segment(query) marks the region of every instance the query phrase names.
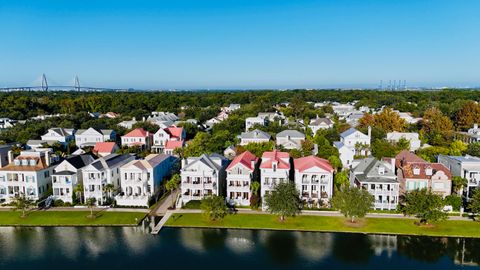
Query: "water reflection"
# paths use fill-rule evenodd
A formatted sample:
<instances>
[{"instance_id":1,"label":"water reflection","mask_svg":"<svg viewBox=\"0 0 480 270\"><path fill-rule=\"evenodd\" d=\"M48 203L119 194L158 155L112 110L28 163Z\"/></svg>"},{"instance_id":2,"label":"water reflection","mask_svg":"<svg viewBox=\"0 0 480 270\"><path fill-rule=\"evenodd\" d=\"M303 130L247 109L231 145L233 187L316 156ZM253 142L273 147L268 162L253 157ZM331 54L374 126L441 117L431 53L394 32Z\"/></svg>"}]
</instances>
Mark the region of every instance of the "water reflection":
<instances>
[{"instance_id":1,"label":"water reflection","mask_svg":"<svg viewBox=\"0 0 480 270\"><path fill-rule=\"evenodd\" d=\"M480 262L480 239L451 238L324 233L209 229L165 229L157 236L149 235L147 225L134 228L0 228L0 269L29 269L48 264L49 268L60 267L71 269L102 269L106 266L113 266L117 269L150 268L161 260L164 269L176 268L181 263L182 269L209 265L228 266L228 269L244 269L248 267L271 269L283 268L298 269L371 269L388 266L389 270L410 268L417 269L453 269L462 266L477 266Z\"/></svg>"}]
</instances>

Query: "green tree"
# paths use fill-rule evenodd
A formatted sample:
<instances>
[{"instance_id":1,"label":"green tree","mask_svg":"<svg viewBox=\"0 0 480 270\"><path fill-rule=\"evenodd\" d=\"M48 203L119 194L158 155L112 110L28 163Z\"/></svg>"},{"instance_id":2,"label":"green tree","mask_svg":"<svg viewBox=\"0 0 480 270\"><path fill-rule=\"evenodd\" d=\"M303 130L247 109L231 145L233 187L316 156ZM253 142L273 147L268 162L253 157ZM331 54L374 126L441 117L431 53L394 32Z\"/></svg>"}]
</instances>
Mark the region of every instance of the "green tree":
<instances>
[{"instance_id":1,"label":"green tree","mask_svg":"<svg viewBox=\"0 0 480 270\"><path fill-rule=\"evenodd\" d=\"M290 182L280 183L276 185L273 191L265 195L264 199L266 207L270 213L279 215L282 222L284 221L286 216L294 216L300 212L302 205L299 192L296 188L294 183Z\"/></svg>"},{"instance_id":2,"label":"green tree","mask_svg":"<svg viewBox=\"0 0 480 270\"><path fill-rule=\"evenodd\" d=\"M87 217L92 219L95 218L97 217L93 214L93 210L96 205L96 199L95 197L91 197L87 199L86 199L85 203L86 205L90 210L90 215Z\"/></svg>"},{"instance_id":3,"label":"green tree","mask_svg":"<svg viewBox=\"0 0 480 270\"><path fill-rule=\"evenodd\" d=\"M215 195L211 195L202 199L200 207L203 212L204 217L211 221L221 220L228 214L228 210L223 197Z\"/></svg>"},{"instance_id":4,"label":"green tree","mask_svg":"<svg viewBox=\"0 0 480 270\"><path fill-rule=\"evenodd\" d=\"M181 178L179 174L174 174L169 181L166 182L165 187L168 192L172 193L171 196L172 199L171 204L173 208L175 197L174 199L173 192L173 191L177 189L179 184L181 180Z\"/></svg>"},{"instance_id":5,"label":"green tree","mask_svg":"<svg viewBox=\"0 0 480 270\"><path fill-rule=\"evenodd\" d=\"M420 219L420 223L427 224L431 221L436 221L446 219L447 215L444 211L443 213L444 202L441 196L433 193L432 191L424 188L424 189L409 191L405 196L404 212L408 215L415 216Z\"/></svg>"},{"instance_id":6,"label":"green tree","mask_svg":"<svg viewBox=\"0 0 480 270\"><path fill-rule=\"evenodd\" d=\"M250 207L253 209L258 209L260 205L260 198L259 193L261 185L260 184L258 181L252 181L251 184L250 188L252 192L252 195L250 199Z\"/></svg>"},{"instance_id":7,"label":"green tree","mask_svg":"<svg viewBox=\"0 0 480 270\"><path fill-rule=\"evenodd\" d=\"M445 205L451 205L454 211L459 211L462 205L462 199L460 196L454 195L449 195L445 197L444 202Z\"/></svg>"},{"instance_id":8,"label":"green tree","mask_svg":"<svg viewBox=\"0 0 480 270\"><path fill-rule=\"evenodd\" d=\"M454 193L458 195L461 195L463 192L463 188L467 186L468 182L467 179L464 178L459 176L453 176L452 179L452 188Z\"/></svg>"},{"instance_id":9,"label":"green tree","mask_svg":"<svg viewBox=\"0 0 480 270\"><path fill-rule=\"evenodd\" d=\"M337 156L331 155L333 156L328 157L328 160L332 166L335 170L335 171L339 171L342 167L343 166L341 161L339 157Z\"/></svg>"},{"instance_id":10,"label":"green tree","mask_svg":"<svg viewBox=\"0 0 480 270\"><path fill-rule=\"evenodd\" d=\"M394 145L387 141L383 139L376 139L372 144L371 149L372 147L372 155L378 159L380 159L384 157L394 157L399 153L399 149Z\"/></svg>"},{"instance_id":11,"label":"green tree","mask_svg":"<svg viewBox=\"0 0 480 270\"><path fill-rule=\"evenodd\" d=\"M333 207L339 210L345 217L350 219L350 222L354 223L356 218L363 218L368 212L372 206L374 202L374 197L365 190L354 187L347 186L343 188L338 192L334 195L331 202Z\"/></svg>"},{"instance_id":12,"label":"green tree","mask_svg":"<svg viewBox=\"0 0 480 270\"><path fill-rule=\"evenodd\" d=\"M337 172L334 177L334 184L337 190L339 190L345 187L348 187L350 182L349 179L348 175L348 171L340 171L342 172Z\"/></svg>"},{"instance_id":13,"label":"green tree","mask_svg":"<svg viewBox=\"0 0 480 270\"><path fill-rule=\"evenodd\" d=\"M480 157L480 142L469 143L467 150L467 154L474 156Z\"/></svg>"},{"instance_id":14,"label":"green tree","mask_svg":"<svg viewBox=\"0 0 480 270\"><path fill-rule=\"evenodd\" d=\"M473 214L478 215L479 212L480 214L480 189L478 188L474 190L470 201L468 207L469 205L470 210Z\"/></svg>"},{"instance_id":15,"label":"green tree","mask_svg":"<svg viewBox=\"0 0 480 270\"><path fill-rule=\"evenodd\" d=\"M106 184L103 188L103 191L107 193L107 198L110 199L112 198L112 194L115 189L115 187L112 183L108 183L110 184Z\"/></svg>"},{"instance_id":16,"label":"green tree","mask_svg":"<svg viewBox=\"0 0 480 270\"><path fill-rule=\"evenodd\" d=\"M450 144L450 153L448 154L455 156L459 156L463 155L463 153L467 151L468 147L468 145L462 141L456 140Z\"/></svg>"},{"instance_id":17,"label":"green tree","mask_svg":"<svg viewBox=\"0 0 480 270\"><path fill-rule=\"evenodd\" d=\"M83 201L84 187L82 183L78 183L75 187L74 190L74 192L79 200L80 203L83 203Z\"/></svg>"},{"instance_id":18,"label":"green tree","mask_svg":"<svg viewBox=\"0 0 480 270\"><path fill-rule=\"evenodd\" d=\"M26 213L29 208L33 206L34 206L34 201L30 199L24 195L18 195L20 196L16 196L13 200L14 209L16 210L20 210L22 211L21 218L23 218L27 217L27 214Z\"/></svg>"}]
</instances>

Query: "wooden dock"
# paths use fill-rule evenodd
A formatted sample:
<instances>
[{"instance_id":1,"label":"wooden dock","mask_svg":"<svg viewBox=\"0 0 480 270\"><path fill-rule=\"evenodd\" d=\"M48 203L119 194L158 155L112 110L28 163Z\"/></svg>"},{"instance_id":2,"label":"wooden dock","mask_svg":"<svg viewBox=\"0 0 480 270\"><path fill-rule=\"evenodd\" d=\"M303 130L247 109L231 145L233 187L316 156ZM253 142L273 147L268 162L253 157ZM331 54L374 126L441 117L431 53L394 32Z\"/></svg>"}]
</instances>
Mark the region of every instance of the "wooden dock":
<instances>
[{"instance_id":1,"label":"wooden dock","mask_svg":"<svg viewBox=\"0 0 480 270\"><path fill-rule=\"evenodd\" d=\"M156 226L152 229L151 234L155 234L154 235L158 234L169 218L171 217L172 213L171 211L167 211L166 213L161 219Z\"/></svg>"}]
</instances>

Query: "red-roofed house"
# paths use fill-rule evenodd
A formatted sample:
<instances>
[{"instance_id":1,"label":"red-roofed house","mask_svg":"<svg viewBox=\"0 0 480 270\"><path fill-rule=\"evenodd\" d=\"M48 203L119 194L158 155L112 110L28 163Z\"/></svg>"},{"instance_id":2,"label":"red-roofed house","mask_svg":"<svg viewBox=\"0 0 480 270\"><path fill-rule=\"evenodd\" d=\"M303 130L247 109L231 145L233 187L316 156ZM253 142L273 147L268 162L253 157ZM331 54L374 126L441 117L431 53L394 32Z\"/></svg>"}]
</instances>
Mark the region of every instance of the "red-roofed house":
<instances>
[{"instance_id":1,"label":"red-roofed house","mask_svg":"<svg viewBox=\"0 0 480 270\"><path fill-rule=\"evenodd\" d=\"M451 180L452 176L450 170L442 164L438 163L431 163L426 161L412 153L406 150L404 150L397 155L395 159L396 160L397 176L400 183L400 188L401 194L412 190L426 188L430 189L434 192L445 197L451 194L452 185Z\"/></svg>"},{"instance_id":2,"label":"red-roofed house","mask_svg":"<svg viewBox=\"0 0 480 270\"><path fill-rule=\"evenodd\" d=\"M226 170L227 174L227 199L229 203L237 205L246 206L250 205L251 190L250 187L251 182L252 182L255 169L258 159L255 155L248 151L247 151L235 157Z\"/></svg>"},{"instance_id":3,"label":"red-roofed house","mask_svg":"<svg viewBox=\"0 0 480 270\"><path fill-rule=\"evenodd\" d=\"M276 184L289 181L290 159L289 153L275 150L270 152L264 152L262 156L262 160L260 165L261 175L261 193L262 199L266 193L271 192L274 188Z\"/></svg>"},{"instance_id":4,"label":"red-roofed house","mask_svg":"<svg viewBox=\"0 0 480 270\"><path fill-rule=\"evenodd\" d=\"M116 152L119 148L115 142L97 142L94 147L93 149L93 153L100 157L104 157L111 154Z\"/></svg>"},{"instance_id":5,"label":"red-roofed house","mask_svg":"<svg viewBox=\"0 0 480 270\"><path fill-rule=\"evenodd\" d=\"M169 140L168 142L167 140L164 150L165 154L174 155L174 150L178 148L182 148L184 146L184 142L183 140L177 141Z\"/></svg>"},{"instance_id":6,"label":"red-roofed house","mask_svg":"<svg viewBox=\"0 0 480 270\"><path fill-rule=\"evenodd\" d=\"M150 149L150 148L152 144L152 136L153 136L150 132L146 131L142 128L137 128L122 136L121 135L121 140L122 146L126 146L130 147L135 146L139 146L143 149Z\"/></svg>"},{"instance_id":7,"label":"red-roofed house","mask_svg":"<svg viewBox=\"0 0 480 270\"><path fill-rule=\"evenodd\" d=\"M181 127L177 127L172 126L162 129L161 127L153 136L153 147L152 145L153 152L160 153L164 153L171 154L166 151L173 151L172 147L178 148L179 147L183 147L184 142L186 137L186 131ZM182 141L181 145L177 141ZM173 141L176 143L171 143ZM168 147L166 146L168 142Z\"/></svg>"},{"instance_id":8,"label":"red-roofed house","mask_svg":"<svg viewBox=\"0 0 480 270\"><path fill-rule=\"evenodd\" d=\"M333 174L334 170L329 161L315 156L310 156L299 158L294 160L295 176L295 183L298 190L300 191L301 197L309 206L320 206L318 202L327 203L332 196L333 192Z\"/></svg>"}]
</instances>

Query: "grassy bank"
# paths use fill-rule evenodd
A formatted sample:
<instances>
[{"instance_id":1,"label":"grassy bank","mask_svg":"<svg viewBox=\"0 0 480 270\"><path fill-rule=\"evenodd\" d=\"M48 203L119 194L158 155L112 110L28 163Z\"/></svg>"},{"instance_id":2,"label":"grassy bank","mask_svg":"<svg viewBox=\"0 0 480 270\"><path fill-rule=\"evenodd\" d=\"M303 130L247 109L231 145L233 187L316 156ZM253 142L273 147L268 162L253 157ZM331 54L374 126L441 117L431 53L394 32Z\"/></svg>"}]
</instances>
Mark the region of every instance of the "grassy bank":
<instances>
[{"instance_id":1,"label":"grassy bank","mask_svg":"<svg viewBox=\"0 0 480 270\"><path fill-rule=\"evenodd\" d=\"M20 217L21 213L14 211L2 211L0 214L0 226L131 226L136 225L145 217L145 213L131 212L96 212L96 219L86 218L91 213L88 211L37 211L29 212L28 216L24 218Z\"/></svg>"},{"instance_id":2,"label":"grassy bank","mask_svg":"<svg viewBox=\"0 0 480 270\"><path fill-rule=\"evenodd\" d=\"M293 218L289 218L283 223L279 222L277 216L262 214L243 214L229 215L222 221L210 222L204 219L201 214L192 214L175 214L167 221L166 226L177 227L201 227L224 228L263 229L286 230L325 231L326 232L348 232L390 234L424 235L433 236L448 236L471 237L480 237L480 223L469 221L445 221L436 223L431 227L418 226L414 224L415 220L411 219L379 218L367 218L358 224L352 225L347 222L343 217L317 216L298 216Z\"/></svg>"}]
</instances>

